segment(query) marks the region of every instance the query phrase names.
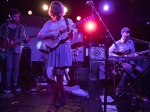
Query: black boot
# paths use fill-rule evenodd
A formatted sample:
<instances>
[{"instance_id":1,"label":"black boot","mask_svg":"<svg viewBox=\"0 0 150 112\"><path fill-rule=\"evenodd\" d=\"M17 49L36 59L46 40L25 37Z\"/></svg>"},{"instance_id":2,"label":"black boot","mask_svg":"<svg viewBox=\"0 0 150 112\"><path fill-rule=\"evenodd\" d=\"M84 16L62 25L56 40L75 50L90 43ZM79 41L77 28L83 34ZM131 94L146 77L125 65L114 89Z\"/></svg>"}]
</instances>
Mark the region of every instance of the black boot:
<instances>
[{"instance_id":1,"label":"black boot","mask_svg":"<svg viewBox=\"0 0 150 112\"><path fill-rule=\"evenodd\" d=\"M61 93L61 101L62 105L65 105L66 104L66 100L63 89L60 93Z\"/></svg>"},{"instance_id":2,"label":"black boot","mask_svg":"<svg viewBox=\"0 0 150 112\"><path fill-rule=\"evenodd\" d=\"M55 102L55 106L57 106L58 107L63 105L63 103L64 105L66 101L63 89L63 77L65 69L57 68L56 71L56 76L57 80L56 87L55 97L57 100Z\"/></svg>"}]
</instances>

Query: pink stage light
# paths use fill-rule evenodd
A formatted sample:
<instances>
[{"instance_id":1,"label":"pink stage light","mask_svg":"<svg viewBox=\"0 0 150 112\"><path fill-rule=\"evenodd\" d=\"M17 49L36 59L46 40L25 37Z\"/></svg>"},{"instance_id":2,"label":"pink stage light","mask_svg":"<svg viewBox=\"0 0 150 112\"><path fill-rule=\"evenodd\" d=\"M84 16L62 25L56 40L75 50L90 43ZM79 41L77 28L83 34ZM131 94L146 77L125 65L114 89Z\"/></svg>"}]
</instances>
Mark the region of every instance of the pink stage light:
<instances>
[{"instance_id":1,"label":"pink stage light","mask_svg":"<svg viewBox=\"0 0 150 112\"><path fill-rule=\"evenodd\" d=\"M85 23L84 28L86 32L91 32L96 30L96 23L92 21L89 21Z\"/></svg>"}]
</instances>

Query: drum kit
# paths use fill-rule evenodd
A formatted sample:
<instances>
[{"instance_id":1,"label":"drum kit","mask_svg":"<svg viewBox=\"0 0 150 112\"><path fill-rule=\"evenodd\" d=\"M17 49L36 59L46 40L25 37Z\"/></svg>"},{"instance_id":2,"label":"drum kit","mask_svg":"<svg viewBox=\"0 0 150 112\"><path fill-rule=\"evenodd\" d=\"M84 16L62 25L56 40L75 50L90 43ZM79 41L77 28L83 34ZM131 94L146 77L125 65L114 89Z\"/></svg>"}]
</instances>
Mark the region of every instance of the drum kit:
<instances>
[{"instance_id":1,"label":"drum kit","mask_svg":"<svg viewBox=\"0 0 150 112\"><path fill-rule=\"evenodd\" d=\"M72 62L72 67L76 68L83 67L83 64L82 64L84 61L84 54L83 56L84 52L84 49L83 44L84 46L83 42L77 42L79 43L75 43L71 45L72 51L72 60L73 64Z\"/></svg>"}]
</instances>

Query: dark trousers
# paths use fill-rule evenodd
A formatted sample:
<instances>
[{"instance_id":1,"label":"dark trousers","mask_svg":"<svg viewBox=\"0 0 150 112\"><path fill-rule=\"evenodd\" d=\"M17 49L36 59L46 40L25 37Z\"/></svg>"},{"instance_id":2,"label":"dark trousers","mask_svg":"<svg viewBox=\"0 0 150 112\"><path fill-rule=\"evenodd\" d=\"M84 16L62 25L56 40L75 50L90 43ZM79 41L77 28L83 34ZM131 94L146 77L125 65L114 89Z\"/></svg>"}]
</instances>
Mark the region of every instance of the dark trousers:
<instances>
[{"instance_id":1,"label":"dark trousers","mask_svg":"<svg viewBox=\"0 0 150 112\"><path fill-rule=\"evenodd\" d=\"M7 51L6 60L6 86L10 86L11 78L12 75L13 77L13 84L16 85L17 85L18 81L19 69L19 63L21 55L21 53L16 54L15 51L15 49L10 49Z\"/></svg>"},{"instance_id":2,"label":"dark trousers","mask_svg":"<svg viewBox=\"0 0 150 112\"><path fill-rule=\"evenodd\" d=\"M124 72L118 85L118 88L125 88L123 87L127 86L127 84L137 77L139 75L140 75L141 72L137 70L133 67L130 71L128 70L127 72L127 70Z\"/></svg>"},{"instance_id":3,"label":"dark trousers","mask_svg":"<svg viewBox=\"0 0 150 112\"><path fill-rule=\"evenodd\" d=\"M3 82L4 69L4 65L5 57L5 53L0 51L0 82Z\"/></svg>"}]
</instances>

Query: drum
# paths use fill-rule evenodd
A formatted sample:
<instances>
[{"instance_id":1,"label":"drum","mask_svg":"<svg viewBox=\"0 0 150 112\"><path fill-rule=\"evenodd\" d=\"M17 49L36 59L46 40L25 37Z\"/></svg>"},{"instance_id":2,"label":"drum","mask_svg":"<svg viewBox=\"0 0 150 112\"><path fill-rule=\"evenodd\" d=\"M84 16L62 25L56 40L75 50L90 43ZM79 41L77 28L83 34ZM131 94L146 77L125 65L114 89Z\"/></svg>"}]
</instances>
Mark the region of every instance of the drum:
<instances>
[{"instance_id":1,"label":"drum","mask_svg":"<svg viewBox=\"0 0 150 112\"><path fill-rule=\"evenodd\" d=\"M72 61L74 62L78 62L78 50L76 49L72 49Z\"/></svg>"}]
</instances>

